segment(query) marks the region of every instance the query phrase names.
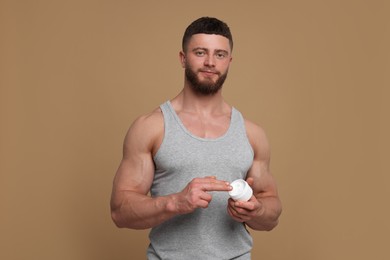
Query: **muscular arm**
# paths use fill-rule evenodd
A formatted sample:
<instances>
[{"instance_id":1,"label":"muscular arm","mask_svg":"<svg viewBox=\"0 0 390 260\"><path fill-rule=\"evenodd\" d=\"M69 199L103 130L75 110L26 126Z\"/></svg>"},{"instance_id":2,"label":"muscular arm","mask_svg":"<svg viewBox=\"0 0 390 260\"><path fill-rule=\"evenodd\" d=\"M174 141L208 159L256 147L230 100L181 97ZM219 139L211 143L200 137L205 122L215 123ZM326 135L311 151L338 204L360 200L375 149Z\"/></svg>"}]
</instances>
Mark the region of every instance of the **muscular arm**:
<instances>
[{"instance_id":1,"label":"muscular arm","mask_svg":"<svg viewBox=\"0 0 390 260\"><path fill-rule=\"evenodd\" d=\"M128 131L124 143L123 157L114 179L111 200L111 213L114 223L119 227L123 227L135 229L147 229L158 225L176 215L189 213L200 207L206 208L213 197L206 191L230 191L229 183L220 180L216 180L214 177L194 178L181 192L164 196L152 198L148 194L154 178L154 164L152 156L161 142L163 134L163 118L160 110L157 110L149 115L141 117L135 121Z\"/></svg>"},{"instance_id":2,"label":"muscular arm","mask_svg":"<svg viewBox=\"0 0 390 260\"><path fill-rule=\"evenodd\" d=\"M174 214L167 210L168 199L164 197L153 199L147 195L151 186L154 174L154 167L152 157L152 150L154 144L160 135L162 120L155 111L152 114L138 118L131 126L125 138L123 150L123 157L114 179L111 200L111 209L112 219L118 227L125 227L137 229L142 229L151 227L157 225L172 216Z\"/></svg>"},{"instance_id":3,"label":"muscular arm","mask_svg":"<svg viewBox=\"0 0 390 260\"><path fill-rule=\"evenodd\" d=\"M265 134L261 128L247 120L246 126L249 139L254 150L254 160L252 166L247 175L247 181L253 190L253 197L247 202L235 202L231 200L229 202L228 212L235 220L246 223L250 227L255 230L272 230L278 223L278 219L282 211L281 203L279 198L275 181L271 174L269 169L270 157L269 145Z\"/></svg>"}]
</instances>

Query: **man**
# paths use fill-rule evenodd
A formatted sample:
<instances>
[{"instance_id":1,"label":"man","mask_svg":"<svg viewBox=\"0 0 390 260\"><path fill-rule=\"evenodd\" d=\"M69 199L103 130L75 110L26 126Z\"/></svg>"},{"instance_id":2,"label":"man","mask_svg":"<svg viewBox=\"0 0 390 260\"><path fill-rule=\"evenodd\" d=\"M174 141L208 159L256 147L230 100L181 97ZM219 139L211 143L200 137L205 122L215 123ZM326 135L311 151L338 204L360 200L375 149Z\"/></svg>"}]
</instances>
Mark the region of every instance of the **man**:
<instances>
[{"instance_id":1,"label":"man","mask_svg":"<svg viewBox=\"0 0 390 260\"><path fill-rule=\"evenodd\" d=\"M140 117L132 124L125 138L123 158L114 180L111 204L112 218L117 226L135 229L152 229L150 233L150 245L148 249L148 259L249 259L253 241L245 226L258 230L271 230L277 225L281 207L275 182L269 171L269 146L264 132L259 126L243 118L237 110L225 102L221 92L232 58L233 42L229 27L223 22L215 18L203 17L193 22L185 31L180 59L185 75L184 87L178 95L149 114ZM245 179L253 189L253 195L248 202L237 202L230 199L228 193L232 188L229 183L236 179Z\"/></svg>"}]
</instances>

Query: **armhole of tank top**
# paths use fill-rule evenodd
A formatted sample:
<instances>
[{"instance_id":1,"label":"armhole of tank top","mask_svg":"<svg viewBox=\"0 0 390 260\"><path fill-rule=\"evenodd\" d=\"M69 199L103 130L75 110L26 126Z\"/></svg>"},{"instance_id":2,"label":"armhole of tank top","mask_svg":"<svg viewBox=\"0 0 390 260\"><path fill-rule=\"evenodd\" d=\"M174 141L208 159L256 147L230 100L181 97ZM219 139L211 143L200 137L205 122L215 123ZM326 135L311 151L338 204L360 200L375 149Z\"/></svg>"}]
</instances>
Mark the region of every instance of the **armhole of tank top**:
<instances>
[{"instance_id":1,"label":"armhole of tank top","mask_svg":"<svg viewBox=\"0 0 390 260\"><path fill-rule=\"evenodd\" d=\"M167 133L167 117L166 113L164 106L166 104L164 104L160 106L160 108L163 118L163 131L164 131L162 140L156 152L153 156L153 160L155 161L157 159L160 152L165 142Z\"/></svg>"},{"instance_id":2,"label":"armhole of tank top","mask_svg":"<svg viewBox=\"0 0 390 260\"><path fill-rule=\"evenodd\" d=\"M236 111L238 115L239 119L239 120L243 130L244 137L248 146L253 157L254 159L254 150L250 142L250 141L246 127L245 120L242 114L237 110Z\"/></svg>"}]
</instances>

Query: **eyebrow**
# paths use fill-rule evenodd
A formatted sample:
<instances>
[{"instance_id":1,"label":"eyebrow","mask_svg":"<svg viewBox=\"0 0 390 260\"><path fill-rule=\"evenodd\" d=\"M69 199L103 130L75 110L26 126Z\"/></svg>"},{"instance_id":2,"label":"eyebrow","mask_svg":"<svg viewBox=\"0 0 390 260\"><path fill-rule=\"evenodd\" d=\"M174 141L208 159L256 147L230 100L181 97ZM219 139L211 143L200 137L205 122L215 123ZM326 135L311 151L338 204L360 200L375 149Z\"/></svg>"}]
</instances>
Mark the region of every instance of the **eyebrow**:
<instances>
[{"instance_id":1,"label":"eyebrow","mask_svg":"<svg viewBox=\"0 0 390 260\"><path fill-rule=\"evenodd\" d=\"M208 48L202 47L196 47L192 49L193 53L195 51L202 50L208 52L209 50ZM222 49L217 49L213 52L216 53L221 53L221 52L226 54L227 55L230 53L226 50Z\"/></svg>"}]
</instances>

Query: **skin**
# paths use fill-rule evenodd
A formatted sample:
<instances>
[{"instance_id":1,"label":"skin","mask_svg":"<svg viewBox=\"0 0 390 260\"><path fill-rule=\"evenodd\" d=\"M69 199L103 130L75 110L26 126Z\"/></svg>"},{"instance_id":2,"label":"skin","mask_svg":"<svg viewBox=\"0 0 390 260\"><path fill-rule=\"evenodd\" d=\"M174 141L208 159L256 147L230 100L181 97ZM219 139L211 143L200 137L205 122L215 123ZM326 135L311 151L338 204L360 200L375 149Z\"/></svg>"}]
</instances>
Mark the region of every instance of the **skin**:
<instances>
[{"instance_id":1,"label":"skin","mask_svg":"<svg viewBox=\"0 0 390 260\"><path fill-rule=\"evenodd\" d=\"M213 197L207 192L213 191L226 192L231 190L229 183L224 180L219 180L212 176L195 178L185 186L181 192L164 196L151 198L148 194L154 178L154 165L153 158L162 143L164 132L164 125L162 112L159 108L146 115L141 116L133 122L126 135L123 148L123 157L114 179L111 201L111 212L114 223L120 228L143 229L152 228L177 215L190 213L199 208L207 208ZM270 156L269 145L264 131L257 125L245 119L247 134L254 151L254 162L247 175L247 181L254 191L252 198L247 202L236 202L229 199L227 205L227 212L235 220L243 223L256 230L271 230L277 225L281 207L276 185L269 168ZM185 79L183 90L171 100L171 104L187 129L196 136L207 138L217 138L226 132L230 124L231 106L224 101L221 89L212 95L206 95L200 94L193 89L189 82ZM185 52L180 52L179 56L182 67L189 67L197 76L199 81L205 83L212 83L217 81L219 77L228 71L232 58L228 39L218 35L196 34L191 37Z\"/></svg>"}]
</instances>

